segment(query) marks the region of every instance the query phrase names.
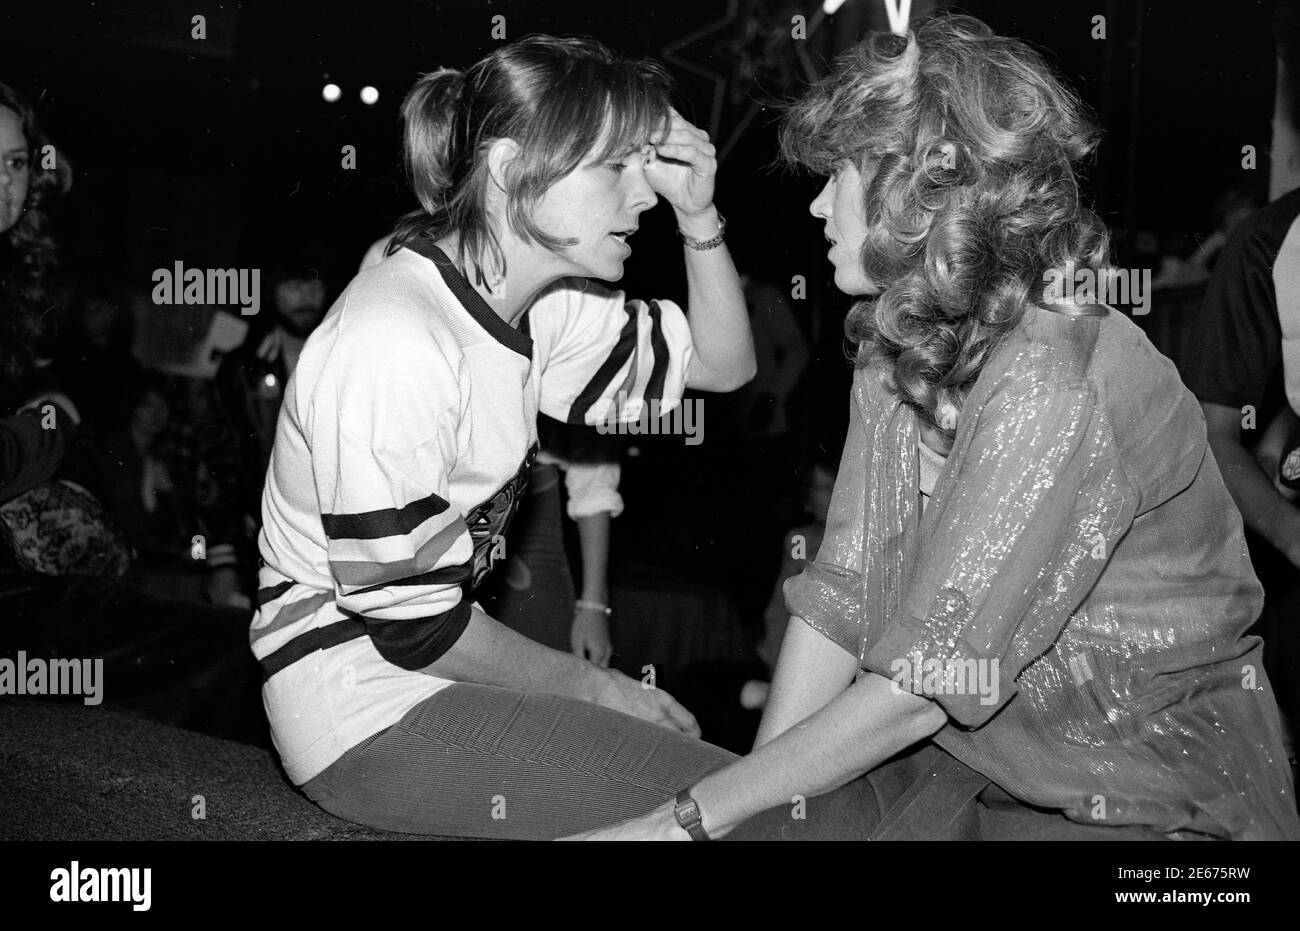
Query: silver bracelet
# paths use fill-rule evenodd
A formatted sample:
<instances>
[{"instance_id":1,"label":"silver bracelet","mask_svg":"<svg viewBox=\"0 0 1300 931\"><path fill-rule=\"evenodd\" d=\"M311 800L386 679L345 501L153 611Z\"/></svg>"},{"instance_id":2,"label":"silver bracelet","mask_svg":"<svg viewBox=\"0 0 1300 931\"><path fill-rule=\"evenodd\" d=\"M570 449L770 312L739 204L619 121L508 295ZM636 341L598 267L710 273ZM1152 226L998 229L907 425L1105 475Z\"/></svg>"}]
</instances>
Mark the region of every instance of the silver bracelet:
<instances>
[{"instance_id":1,"label":"silver bracelet","mask_svg":"<svg viewBox=\"0 0 1300 931\"><path fill-rule=\"evenodd\" d=\"M607 605L597 602L584 599L577 599L575 602L575 608L582 610L591 610L602 611L607 617L612 615L612 609Z\"/></svg>"},{"instance_id":2,"label":"silver bracelet","mask_svg":"<svg viewBox=\"0 0 1300 931\"><path fill-rule=\"evenodd\" d=\"M697 251L706 251L715 248L723 243L726 226L726 219L718 212L719 229L714 237L707 240L697 240L687 237L679 227L676 232L687 247Z\"/></svg>"}]
</instances>

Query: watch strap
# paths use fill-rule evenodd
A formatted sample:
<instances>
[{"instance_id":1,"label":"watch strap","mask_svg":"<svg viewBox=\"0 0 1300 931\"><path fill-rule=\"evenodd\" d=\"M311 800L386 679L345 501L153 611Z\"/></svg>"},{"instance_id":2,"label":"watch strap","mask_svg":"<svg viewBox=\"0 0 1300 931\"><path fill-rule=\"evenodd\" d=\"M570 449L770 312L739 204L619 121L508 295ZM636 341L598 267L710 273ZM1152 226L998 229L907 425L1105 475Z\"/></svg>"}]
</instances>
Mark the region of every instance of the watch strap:
<instances>
[{"instance_id":1,"label":"watch strap","mask_svg":"<svg viewBox=\"0 0 1300 931\"><path fill-rule=\"evenodd\" d=\"M677 794L674 812L676 819L681 827L687 831L693 841L708 841L712 840L702 826L700 806L692 797L689 789L683 789Z\"/></svg>"}]
</instances>

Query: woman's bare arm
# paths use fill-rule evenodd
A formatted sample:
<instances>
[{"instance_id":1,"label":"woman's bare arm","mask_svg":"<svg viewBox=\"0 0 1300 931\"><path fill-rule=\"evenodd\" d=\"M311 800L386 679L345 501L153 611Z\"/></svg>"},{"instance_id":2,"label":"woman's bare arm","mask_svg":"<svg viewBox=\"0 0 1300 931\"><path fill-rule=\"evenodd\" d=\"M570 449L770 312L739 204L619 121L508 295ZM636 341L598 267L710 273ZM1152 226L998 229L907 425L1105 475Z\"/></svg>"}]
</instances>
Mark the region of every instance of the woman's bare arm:
<instances>
[{"instance_id":1,"label":"woman's bare arm","mask_svg":"<svg viewBox=\"0 0 1300 931\"><path fill-rule=\"evenodd\" d=\"M852 655L796 617L791 617L782 644L772 686L755 742L755 749L760 748L826 705L852 684L857 668L856 660Z\"/></svg>"},{"instance_id":2,"label":"woman's bare arm","mask_svg":"<svg viewBox=\"0 0 1300 931\"><path fill-rule=\"evenodd\" d=\"M703 827L713 837L719 837L756 814L773 807L790 804L796 796L809 798L838 788L940 729L947 722L947 714L934 702L901 689L890 680L875 673L866 673L854 685L838 694L825 707L736 762L700 780L691 791L701 810Z\"/></svg>"},{"instance_id":3,"label":"woman's bare arm","mask_svg":"<svg viewBox=\"0 0 1300 931\"><path fill-rule=\"evenodd\" d=\"M703 251L684 247L688 294L688 317L695 351L688 371L687 386L700 390L726 392L739 388L751 380L756 372L756 361L747 308L738 274L725 245ZM700 216L690 217L678 214L679 227L686 236L703 240L715 235L719 227L717 210L711 207Z\"/></svg>"},{"instance_id":4,"label":"woman's bare arm","mask_svg":"<svg viewBox=\"0 0 1300 931\"><path fill-rule=\"evenodd\" d=\"M1212 402L1201 402L1206 421L1208 441L1227 487L1243 518L1245 525L1264 537L1296 566L1300 566L1300 508L1288 501L1279 493L1252 454L1241 443L1239 435L1241 413L1236 409Z\"/></svg>"},{"instance_id":5,"label":"woman's bare arm","mask_svg":"<svg viewBox=\"0 0 1300 931\"><path fill-rule=\"evenodd\" d=\"M613 670L604 669L574 655L543 646L503 625L475 607L466 628L449 650L421 671L427 674L456 681L500 686L521 691L548 692L598 704L698 737L699 727L692 715L663 690L643 687L641 682Z\"/></svg>"}]
</instances>

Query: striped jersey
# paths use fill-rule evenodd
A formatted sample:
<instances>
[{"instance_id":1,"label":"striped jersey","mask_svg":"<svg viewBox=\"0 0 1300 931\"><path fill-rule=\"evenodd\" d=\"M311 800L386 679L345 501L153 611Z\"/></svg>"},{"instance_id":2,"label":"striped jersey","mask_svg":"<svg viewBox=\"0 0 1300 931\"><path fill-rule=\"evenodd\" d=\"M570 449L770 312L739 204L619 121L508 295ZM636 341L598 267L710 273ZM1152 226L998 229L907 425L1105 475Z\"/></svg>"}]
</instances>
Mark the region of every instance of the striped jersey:
<instances>
[{"instance_id":1,"label":"striped jersey","mask_svg":"<svg viewBox=\"0 0 1300 931\"><path fill-rule=\"evenodd\" d=\"M249 637L264 674L263 697L277 750L292 782L303 785L357 743L395 723L412 707L452 682L419 672L448 650L467 626L474 590L506 550L505 536L536 449L537 412L574 424L637 420L647 401L659 399L667 410L680 402L693 349L683 310L669 301L635 302L581 279L566 279L547 289L527 311L524 332L503 322L432 242L419 241L356 276L308 340L285 393L262 502L260 592Z\"/></svg>"}]
</instances>

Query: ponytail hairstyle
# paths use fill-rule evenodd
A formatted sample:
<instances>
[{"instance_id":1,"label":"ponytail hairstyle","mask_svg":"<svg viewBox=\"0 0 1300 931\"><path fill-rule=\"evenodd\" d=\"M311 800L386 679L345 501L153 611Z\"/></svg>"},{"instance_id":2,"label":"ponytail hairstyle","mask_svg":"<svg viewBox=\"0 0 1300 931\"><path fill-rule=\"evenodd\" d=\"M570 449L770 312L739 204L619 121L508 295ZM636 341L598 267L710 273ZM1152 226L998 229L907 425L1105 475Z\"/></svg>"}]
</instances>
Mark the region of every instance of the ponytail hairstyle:
<instances>
[{"instance_id":1,"label":"ponytail hairstyle","mask_svg":"<svg viewBox=\"0 0 1300 931\"><path fill-rule=\"evenodd\" d=\"M57 198L71 187L71 171L62 151L55 151L39 125L34 109L26 98L5 84L0 82L0 106L17 113L26 145L29 170L28 191L22 214L12 227L0 234L0 417L11 413L13 405L26 399L20 397L35 366L38 341L42 334L42 319L52 319L50 312L59 302L54 279L60 265L56 242L51 233L53 208ZM46 167L52 152L54 167Z\"/></svg>"},{"instance_id":2,"label":"ponytail hairstyle","mask_svg":"<svg viewBox=\"0 0 1300 931\"><path fill-rule=\"evenodd\" d=\"M983 23L968 16L942 15L926 21L905 38L876 33L842 56L832 74L815 86L786 113L780 137L785 160L830 175L845 159L857 166L865 181L864 205L867 233L861 256L863 271L883 290L876 298L857 302L845 322L860 368L880 360L884 382L927 423L953 439L957 413L985 364L1031 304L1051 299L1048 269L1102 268L1108 255L1108 232L1099 218L1082 204L1075 170L1094 150L1100 135L1079 98L1056 78L1039 54L1018 40L997 36Z\"/></svg>"},{"instance_id":3,"label":"ponytail hairstyle","mask_svg":"<svg viewBox=\"0 0 1300 931\"><path fill-rule=\"evenodd\" d=\"M667 124L671 81L658 63L622 59L593 39L528 36L489 54L463 73L446 68L422 76L403 101L405 168L421 207L399 221L387 251L389 255L416 238L438 238L452 231L458 232L460 267L474 267L477 283L486 284L485 266L506 272L499 236L487 217L488 151L494 141L508 137L519 145L519 153L511 162L505 177L506 221L514 235L556 251L576 241L552 236L535 226L531 214L549 187L587 160L609 160L640 148Z\"/></svg>"}]
</instances>

